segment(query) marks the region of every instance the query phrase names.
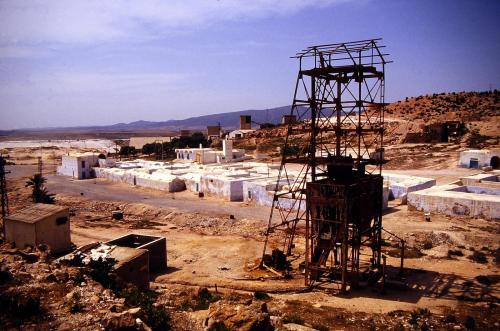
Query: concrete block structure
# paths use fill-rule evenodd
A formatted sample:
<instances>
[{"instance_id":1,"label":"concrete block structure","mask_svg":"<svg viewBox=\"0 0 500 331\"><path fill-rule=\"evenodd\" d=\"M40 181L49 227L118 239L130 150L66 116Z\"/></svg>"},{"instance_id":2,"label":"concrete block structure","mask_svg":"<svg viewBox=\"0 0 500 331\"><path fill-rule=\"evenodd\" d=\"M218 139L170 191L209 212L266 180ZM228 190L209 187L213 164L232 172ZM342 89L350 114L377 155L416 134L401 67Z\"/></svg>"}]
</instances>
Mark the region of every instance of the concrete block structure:
<instances>
[{"instance_id":1,"label":"concrete block structure","mask_svg":"<svg viewBox=\"0 0 500 331\"><path fill-rule=\"evenodd\" d=\"M297 122L297 118L296 115L283 115L282 118L281 124L285 125L294 124Z\"/></svg>"},{"instance_id":2,"label":"concrete block structure","mask_svg":"<svg viewBox=\"0 0 500 331\"><path fill-rule=\"evenodd\" d=\"M125 281L134 285L141 289L149 289L149 257L148 250L117 246L112 249L107 257L116 261L116 262L113 268L118 277Z\"/></svg>"},{"instance_id":3,"label":"concrete block structure","mask_svg":"<svg viewBox=\"0 0 500 331\"><path fill-rule=\"evenodd\" d=\"M426 212L431 212L454 216L479 217L496 220L500 218L500 186L498 174L479 174L471 176L465 177L458 182L445 185L435 186L431 188L411 193L408 194L408 204L409 208Z\"/></svg>"},{"instance_id":4,"label":"concrete block structure","mask_svg":"<svg viewBox=\"0 0 500 331\"><path fill-rule=\"evenodd\" d=\"M149 271L157 272L165 270L167 267L167 247L166 238L162 237L152 236L137 234L128 234L126 235L107 242L108 245L116 245L114 246L133 248L139 250L145 250L148 252L149 260Z\"/></svg>"},{"instance_id":5,"label":"concrete block structure","mask_svg":"<svg viewBox=\"0 0 500 331\"><path fill-rule=\"evenodd\" d=\"M233 149L233 145L231 140L226 139L222 141L223 145L222 151L219 151L212 148L203 148L200 144L200 148L195 148L175 149L177 161L191 162L195 162L201 164L226 163L242 161L242 160L251 158L245 156L245 151L241 149Z\"/></svg>"},{"instance_id":6,"label":"concrete block structure","mask_svg":"<svg viewBox=\"0 0 500 331\"><path fill-rule=\"evenodd\" d=\"M6 241L14 243L16 247L23 249L27 246L35 247L40 244L48 245L52 253L59 253L69 251L72 246L71 242L70 229L69 209L67 207L45 204L36 204L10 215L5 218L5 229Z\"/></svg>"},{"instance_id":7,"label":"concrete block structure","mask_svg":"<svg viewBox=\"0 0 500 331\"><path fill-rule=\"evenodd\" d=\"M220 125L215 125L217 126L207 126L207 138L210 139L217 139L221 137L222 129Z\"/></svg>"},{"instance_id":8,"label":"concrete block structure","mask_svg":"<svg viewBox=\"0 0 500 331\"><path fill-rule=\"evenodd\" d=\"M226 162L204 164L181 159L169 163L139 160L117 162L115 168L95 168L96 177L119 182L171 192L176 192L186 190L231 201L242 201L254 203L264 206L271 206L280 165L257 162ZM437 183L432 179L388 173L384 173L383 203L384 209L388 204L388 200L396 198L397 199L406 200L406 195L411 192L431 187ZM215 151L219 159L224 157L229 158L236 153L229 140L224 146L222 151ZM195 156L198 149L177 150L180 155L193 151ZM287 182L283 181L279 186L278 190L287 189ZM289 176L298 176L299 172L290 171Z\"/></svg>"},{"instance_id":9,"label":"concrete block structure","mask_svg":"<svg viewBox=\"0 0 500 331\"><path fill-rule=\"evenodd\" d=\"M389 189L389 199L398 199L405 200L408 193L425 189L436 185L436 179L413 176L383 172L384 181Z\"/></svg>"},{"instance_id":10,"label":"concrete block structure","mask_svg":"<svg viewBox=\"0 0 500 331\"><path fill-rule=\"evenodd\" d=\"M469 150L461 152L458 165L462 167L473 168L479 168L491 166L494 169L500 169L500 149L496 149L492 150L485 149L483 150Z\"/></svg>"},{"instance_id":11,"label":"concrete block structure","mask_svg":"<svg viewBox=\"0 0 500 331\"><path fill-rule=\"evenodd\" d=\"M463 185L470 186L475 186L489 188L500 189L500 172L497 171L492 173L482 173L469 176L460 178L460 180Z\"/></svg>"},{"instance_id":12,"label":"concrete block structure","mask_svg":"<svg viewBox=\"0 0 500 331\"><path fill-rule=\"evenodd\" d=\"M243 130L250 130L252 125L251 124L251 116L247 115L241 115L240 118L240 129Z\"/></svg>"},{"instance_id":13,"label":"concrete block structure","mask_svg":"<svg viewBox=\"0 0 500 331\"><path fill-rule=\"evenodd\" d=\"M139 162L135 162L133 168L128 164L120 164L120 166L124 165L125 168L118 167L112 168L95 168L94 171L97 178L102 178L117 182L123 182L131 185L145 187L170 192L178 192L186 189L186 185L184 181L167 169L157 168L143 168L144 163Z\"/></svg>"},{"instance_id":14,"label":"concrete block structure","mask_svg":"<svg viewBox=\"0 0 500 331\"><path fill-rule=\"evenodd\" d=\"M86 179L94 177L93 167L98 166L99 154L93 153L76 153L78 154L67 155L63 155L61 165L57 169L57 174L65 176L69 176L76 179Z\"/></svg>"},{"instance_id":15,"label":"concrete block structure","mask_svg":"<svg viewBox=\"0 0 500 331\"><path fill-rule=\"evenodd\" d=\"M116 163L117 160L112 158L108 158L104 159L100 158L98 160L98 166L103 168L108 167L108 168L113 167L117 164Z\"/></svg>"},{"instance_id":16,"label":"concrete block structure","mask_svg":"<svg viewBox=\"0 0 500 331\"><path fill-rule=\"evenodd\" d=\"M256 131L252 129L239 129L237 130L236 130L229 132L228 137L230 139L235 139L244 138L247 134Z\"/></svg>"}]
</instances>

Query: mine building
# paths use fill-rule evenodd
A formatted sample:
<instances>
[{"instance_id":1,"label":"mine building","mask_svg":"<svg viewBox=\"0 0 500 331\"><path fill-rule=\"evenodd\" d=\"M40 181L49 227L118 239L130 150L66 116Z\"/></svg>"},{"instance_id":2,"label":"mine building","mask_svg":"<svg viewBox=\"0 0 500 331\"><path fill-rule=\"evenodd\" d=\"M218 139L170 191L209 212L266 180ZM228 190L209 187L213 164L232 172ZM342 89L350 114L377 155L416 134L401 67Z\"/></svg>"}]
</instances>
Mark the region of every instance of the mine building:
<instances>
[{"instance_id":1,"label":"mine building","mask_svg":"<svg viewBox=\"0 0 500 331\"><path fill-rule=\"evenodd\" d=\"M220 125L219 123L219 125L211 126L207 126L207 139L211 140L218 139L221 137L222 129Z\"/></svg>"},{"instance_id":2,"label":"mine building","mask_svg":"<svg viewBox=\"0 0 500 331\"><path fill-rule=\"evenodd\" d=\"M34 205L10 215L5 218L5 235L6 241L14 243L16 247L22 249L28 246L35 247L41 244L49 246L51 253L59 253L71 250L69 208L65 207L47 204L34 204Z\"/></svg>"},{"instance_id":3,"label":"mine building","mask_svg":"<svg viewBox=\"0 0 500 331\"><path fill-rule=\"evenodd\" d=\"M491 166L492 169L500 169L500 149L496 149L492 150L485 149L483 150L469 150L461 152L459 160L459 166L463 167L472 168L478 168L487 167Z\"/></svg>"},{"instance_id":4,"label":"mine building","mask_svg":"<svg viewBox=\"0 0 500 331\"><path fill-rule=\"evenodd\" d=\"M62 155L62 161L61 165L57 169L57 174L72 177L76 179L85 179L94 177L93 167L98 166L99 158L107 158L102 154L90 153L80 153L69 155Z\"/></svg>"}]
</instances>

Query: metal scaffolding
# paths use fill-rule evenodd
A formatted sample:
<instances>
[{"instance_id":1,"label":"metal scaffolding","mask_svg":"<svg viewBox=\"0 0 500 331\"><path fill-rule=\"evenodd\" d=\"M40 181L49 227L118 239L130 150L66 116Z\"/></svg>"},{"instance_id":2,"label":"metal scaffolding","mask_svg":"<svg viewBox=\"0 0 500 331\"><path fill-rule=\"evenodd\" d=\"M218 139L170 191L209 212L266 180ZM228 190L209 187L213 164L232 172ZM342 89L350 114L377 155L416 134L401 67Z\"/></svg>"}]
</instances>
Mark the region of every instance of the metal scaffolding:
<instances>
[{"instance_id":1,"label":"metal scaffolding","mask_svg":"<svg viewBox=\"0 0 500 331\"><path fill-rule=\"evenodd\" d=\"M266 235L262 261L271 261L267 252L270 233L283 229L283 246L274 250L271 260L275 259L281 249L285 256L291 256L298 225L302 220L305 224L305 285L313 285L316 281L340 282L342 291L357 285L362 268L366 265L372 274L381 265L382 195L382 179L384 119L385 66L387 62L379 39L311 46L293 56L299 60L299 68L290 115L296 117L296 121L289 123L285 143L282 149L282 160ZM365 254L361 246L368 246L371 254ZM277 213L279 222L273 221ZM363 256L369 256L366 262Z\"/></svg>"}]
</instances>

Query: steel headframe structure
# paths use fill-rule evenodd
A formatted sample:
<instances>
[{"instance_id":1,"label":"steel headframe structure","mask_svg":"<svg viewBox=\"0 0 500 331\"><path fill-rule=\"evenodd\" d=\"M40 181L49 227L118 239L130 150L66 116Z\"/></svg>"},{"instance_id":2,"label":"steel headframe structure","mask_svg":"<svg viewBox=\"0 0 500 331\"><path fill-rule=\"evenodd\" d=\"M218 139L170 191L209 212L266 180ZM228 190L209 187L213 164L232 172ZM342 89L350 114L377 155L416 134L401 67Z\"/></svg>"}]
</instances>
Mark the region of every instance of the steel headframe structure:
<instances>
[{"instance_id":1,"label":"steel headframe structure","mask_svg":"<svg viewBox=\"0 0 500 331\"><path fill-rule=\"evenodd\" d=\"M385 66L388 62L378 39L351 42L312 46L300 51L293 58L299 59L299 68L290 115L296 115L297 121L289 124L285 144L282 150L282 160L269 221L263 255L263 262L268 248L269 234L277 230L284 230L282 250L286 256L291 256L298 223L305 221L305 284L312 285L318 281L339 282L343 291L358 284L360 269L361 246L368 246L371 250L368 266L372 271L381 265L380 247L382 223L382 180L384 117ZM279 222L273 221L276 212L279 216Z\"/></svg>"}]
</instances>

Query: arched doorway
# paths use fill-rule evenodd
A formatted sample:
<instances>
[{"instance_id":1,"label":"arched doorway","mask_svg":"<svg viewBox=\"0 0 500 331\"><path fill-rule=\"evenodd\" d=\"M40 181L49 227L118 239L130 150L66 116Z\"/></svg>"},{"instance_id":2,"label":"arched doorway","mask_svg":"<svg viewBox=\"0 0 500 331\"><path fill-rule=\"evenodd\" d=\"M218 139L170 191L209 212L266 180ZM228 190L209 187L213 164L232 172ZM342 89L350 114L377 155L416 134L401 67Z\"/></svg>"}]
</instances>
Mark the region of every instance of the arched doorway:
<instances>
[{"instance_id":1,"label":"arched doorway","mask_svg":"<svg viewBox=\"0 0 500 331\"><path fill-rule=\"evenodd\" d=\"M497 156L493 156L490 161L490 166L494 169L499 169L500 167L500 158Z\"/></svg>"}]
</instances>

